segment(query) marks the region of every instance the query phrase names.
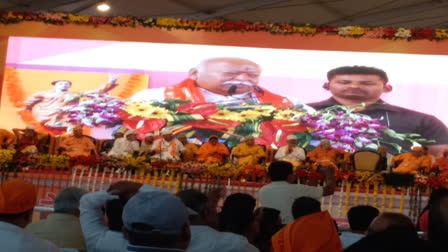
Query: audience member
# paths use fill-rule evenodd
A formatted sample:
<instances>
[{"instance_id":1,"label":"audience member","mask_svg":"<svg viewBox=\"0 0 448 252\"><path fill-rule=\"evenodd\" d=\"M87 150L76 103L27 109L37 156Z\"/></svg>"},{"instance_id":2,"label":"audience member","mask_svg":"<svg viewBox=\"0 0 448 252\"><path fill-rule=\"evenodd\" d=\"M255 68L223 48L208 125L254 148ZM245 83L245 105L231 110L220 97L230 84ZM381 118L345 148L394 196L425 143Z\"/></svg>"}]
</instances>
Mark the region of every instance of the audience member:
<instances>
[{"instance_id":1,"label":"audience member","mask_svg":"<svg viewBox=\"0 0 448 252\"><path fill-rule=\"evenodd\" d=\"M190 239L190 232L187 209L179 198L166 191L156 190L150 191L140 191L133 196L125 205L122 217L129 243L126 251L185 251L189 245Z\"/></svg>"},{"instance_id":2,"label":"audience member","mask_svg":"<svg viewBox=\"0 0 448 252\"><path fill-rule=\"evenodd\" d=\"M37 190L31 183L23 180L15 179L5 181L0 184L0 242L1 250L11 252L19 252L28 251L43 252L60 251L55 245L47 241L40 240L29 232L25 230L26 226L31 223L32 219L33 210L37 200Z\"/></svg>"},{"instance_id":3,"label":"audience member","mask_svg":"<svg viewBox=\"0 0 448 252\"><path fill-rule=\"evenodd\" d=\"M439 189L433 192L432 195L429 210L428 236L428 240L435 251L448 251L448 246L445 239L448 235L448 189Z\"/></svg>"},{"instance_id":4,"label":"audience member","mask_svg":"<svg viewBox=\"0 0 448 252\"><path fill-rule=\"evenodd\" d=\"M272 247L271 240L272 236L279 231L283 227L280 216L280 211L272 208L258 208L255 212L255 219L258 224L259 228L258 234L255 238L254 243L258 248L262 252L270 252Z\"/></svg>"},{"instance_id":5,"label":"audience member","mask_svg":"<svg viewBox=\"0 0 448 252\"><path fill-rule=\"evenodd\" d=\"M322 212L316 213L301 217L283 228L272 237L272 244L273 252L312 252L316 251L329 252L338 252L343 250L333 220L328 212Z\"/></svg>"},{"instance_id":6,"label":"audience member","mask_svg":"<svg viewBox=\"0 0 448 252\"><path fill-rule=\"evenodd\" d=\"M316 213L321 212L321 203L317 200L313 198L304 196L298 198L293 202L292 207L292 215L295 220L299 219L299 218L307 215Z\"/></svg>"},{"instance_id":7,"label":"audience member","mask_svg":"<svg viewBox=\"0 0 448 252\"><path fill-rule=\"evenodd\" d=\"M271 180L271 183L262 187L259 192L260 205L263 207L268 207L280 210L281 214L282 224L290 224L294 219L291 211L294 200L303 196L307 196L312 198L319 199L323 196L334 194L335 183L334 174L334 169L331 167L325 170L325 174L326 184L322 189L314 186L299 184L292 184L296 179L293 173L292 163L281 161L271 163L268 169L268 173Z\"/></svg>"},{"instance_id":8,"label":"audience member","mask_svg":"<svg viewBox=\"0 0 448 252\"><path fill-rule=\"evenodd\" d=\"M245 237L240 235L228 232L220 232L214 229L218 227L218 215L216 210L218 200L221 194L221 190L212 193L207 196L199 191L195 190L186 190L178 193L177 195L189 209L191 209L189 216L190 224L191 238L189 246L187 249L188 252L224 251L240 252L259 251L252 245L251 245Z\"/></svg>"},{"instance_id":9,"label":"audience member","mask_svg":"<svg viewBox=\"0 0 448 252\"><path fill-rule=\"evenodd\" d=\"M356 206L349 209L347 214L348 220L350 227L350 232L343 232L340 236L342 246L345 250L347 248L361 239L365 236L370 225L375 218L379 215L379 210L371 206Z\"/></svg>"},{"instance_id":10,"label":"audience member","mask_svg":"<svg viewBox=\"0 0 448 252\"><path fill-rule=\"evenodd\" d=\"M125 203L120 199L113 199L107 201L105 207L105 214L107 218L107 225L110 231L114 231L119 233L115 234L120 237L121 237L122 227L123 229L122 214Z\"/></svg>"},{"instance_id":11,"label":"audience member","mask_svg":"<svg viewBox=\"0 0 448 252\"><path fill-rule=\"evenodd\" d=\"M81 252L87 251L84 236L83 236L79 219L79 200L86 192L85 190L74 187L70 187L60 191L57 195L53 203L54 213L50 214L46 220L42 220L31 224L25 228L40 239L50 241L60 248L74 248Z\"/></svg>"},{"instance_id":12,"label":"audience member","mask_svg":"<svg viewBox=\"0 0 448 252\"><path fill-rule=\"evenodd\" d=\"M235 193L226 198L223 205L222 209L219 215L219 230L223 232L230 232L244 236L252 243L256 232L253 228L254 216L254 209L256 205L256 200L251 196L247 194L239 193Z\"/></svg>"},{"instance_id":13,"label":"audience member","mask_svg":"<svg viewBox=\"0 0 448 252\"><path fill-rule=\"evenodd\" d=\"M402 214L396 213L382 213L382 214L375 218L371 223L368 229L368 234L383 232L390 228L394 228L396 230L402 230L406 231L413 232L417 235L417 233L413 223L412 222L408 217Z\"/></svg>"}]
</instances>

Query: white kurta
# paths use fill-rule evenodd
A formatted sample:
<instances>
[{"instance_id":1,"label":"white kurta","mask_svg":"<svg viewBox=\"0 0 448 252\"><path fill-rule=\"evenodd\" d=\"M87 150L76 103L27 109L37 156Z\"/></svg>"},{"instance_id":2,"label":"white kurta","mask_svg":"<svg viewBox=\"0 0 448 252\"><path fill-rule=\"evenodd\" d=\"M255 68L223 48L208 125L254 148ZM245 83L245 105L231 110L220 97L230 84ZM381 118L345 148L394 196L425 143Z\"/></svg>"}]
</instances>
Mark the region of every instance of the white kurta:
<instances>
[{"instance_id":1,"label":"white kurta","mask_svg":"<svg viewBox=\"0 0 448 252\"><path fill-rule=\"evenodd\" d=\"M111 150L109 151L108 156L124 156L128 154L132 154L137 151L138 152L140 148L139 143L138 141L129 141L125 138L120 138L115 140L114 144Z\"/></svg>"},{"instance_id":2,"label":"white kurta","mask_svg":"<svg viewBox=\"0 0 448 252\"><path fill-rule=\"evenodd\" d=\"M298 162L302 162L307 158L303 149L296 146L291 153L287 153L288 149L288 147L287 145L278 149L278 150L275 155L275 159L281 161Z\"/></svg>"},{"instance_id":3,"label":"white kurta","mask_svg":"<svg viewBox=\"0 0 448 252\"><path fill-rule=\"evenodd\" d=\"M153 144L153 151L156 151L156 154L151 157L166 161L170 160L174 160L179 161L180 159L181 154L185 149L183 145L179 140L175 139L169 142L163 139L158 139L160 140L156 140ZM173 147L175 148L174 155L172 155L172 151L171 148L172 142L175 146Z\"/></svg>"}]
</instances>

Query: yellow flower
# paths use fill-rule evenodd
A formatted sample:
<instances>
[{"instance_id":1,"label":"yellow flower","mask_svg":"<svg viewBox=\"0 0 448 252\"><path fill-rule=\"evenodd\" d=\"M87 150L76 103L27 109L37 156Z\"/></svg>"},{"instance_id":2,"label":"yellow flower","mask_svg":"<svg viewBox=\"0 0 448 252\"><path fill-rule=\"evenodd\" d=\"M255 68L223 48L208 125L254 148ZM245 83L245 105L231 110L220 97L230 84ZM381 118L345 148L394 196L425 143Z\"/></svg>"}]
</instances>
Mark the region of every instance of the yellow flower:
<instances>
[{"instance_id":1,"label":"yellow flower","mask_svg":"<svg viewBox=\"0 0 448 252\"><path fill-rule=\"evenodd\" d=\"M283 120L296 121L303 115L306 113L293 110L279 110L281 111L277 111L274 116L274 119Z\"/></svg>"},{"instance_id":2,"label":"yellow flower","mask_svg":"<svg viewBox=\"0 0 448 252\"><path fill-rule=\"evenodd\" d=\"M70 22L87 23L89 22L90 17L86 15L78 15L68 14L68 16L67 17Z\"/></svg>"},{"instance_id":3,"label":"yellow flower","mask_svg":"<svg viewBox=\"0 0 448 252\"><path fill-rule=\"evenodd\" d=\"M171 113L170 111L164 108L151 105L151 103L147 102L129 102L131 103L126 103L124 110L132 116L139 116L144 118L155 119L165 119L172 114Z\"/></svg>"},{"instance_id":4,"label":"yellow flower","mask_svg":"<svg viewBox=\"0 0 448 252\"><path fill-rule=\"evenodd\" d=\"M434 33L435 38L439 39L443 39L448 38L448 34L446 29L436 29L435 28Z\"/></svg>"},{"instance_id":5,"label":"yellow flower","mask_svg":"<svg viewBox=\"0 0 448 252\"><path fill-rule=\"evenodd\" d=\"M351 36L362 36L364 33L364 29L362 27L356 26L352 26L354 27L351 27L349 34Z\"/></svg>"},{"instance_id":6,"label":"yellow flower","mask_svg":"<svg viewBox=\"0 0 448 252\"><path fill-rule=\"evenodd\" d=\"M262 116L271 116L271 113L276 110L276 108L272 106L268 105L270 106L259 106L253 109L253 111L255 111L259 113L261 117Z\"/></svg>"},{"instance_id":7,"label":"yellow flower","mask_svg":"<svg viewBox=\"0 0 448 252\"><path fill-rule=\"evenodd\" d=\"M245 110L241 112L240 111L239 116L240 120L238 121L244 122L242 123L249 121L254 121L261 117L261 113L257 112L259 111L251 110Z\"/></svg>"},{"instance_id":8,"label":"yellow flower","mask_svg":"<svg viewBox=\"0 0 448 252\"><path fill-rule=\"evenodd\" d=\"M227 110L221 110L211 115L210 118L215 119L225 120L238 121L240 120L239 115L237 112L235 112Z\"/></svg>"},{"instance_id":9,"label":"yellow flower","mask_svg":"<svg viewBox=\"0 0 448 252\"><path fill-rule=\"evenodd\" d=\"M293 27L293 31L298 33L307 35L310 34L314 34L316 33L316 29L315 27L311 27L308 25L304 26L295 26Z\"/></svg>"}]
</instances>

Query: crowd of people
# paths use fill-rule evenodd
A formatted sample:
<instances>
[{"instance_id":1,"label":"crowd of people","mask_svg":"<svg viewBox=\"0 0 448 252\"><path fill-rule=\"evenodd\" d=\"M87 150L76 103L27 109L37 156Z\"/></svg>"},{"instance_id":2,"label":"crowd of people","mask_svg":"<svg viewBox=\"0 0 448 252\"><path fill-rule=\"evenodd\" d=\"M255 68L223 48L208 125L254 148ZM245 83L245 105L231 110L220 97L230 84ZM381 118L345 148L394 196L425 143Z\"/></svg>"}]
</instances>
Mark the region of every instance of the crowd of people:
<instances>
[{"instance_id":1,"label":"crowd of people","mask_svg":"<svg viewBox=\"0 0 448 252\"><path fill-rule=\"evenodd\" d=\"M257 145L253 136L244 137L239 144L230 149L215 135L211 135L206 142L201 145L190 141L185 134L174 135L170 129L164 129L156 136L152 133L147 133L142 141L138 140L136 131L130 130L123 132L119 131L114 134L115 139L105 142L99 149L92 138L84 135L81 126L73 127L73 132L70 136L64 137L58 147L59 153L73 157L103 154L110 156L145 156L150 160L194 162L203 162L207 164L231 162L241 166L258 164L273 161L288 161L296 167L303 165L310 166L317 171L331 167L335 169L350 170L354 169L353 154L348 152L333 148L330 141L323 139L317 147L312 150L308 151L298 146L297 136L288 134L286 145L268 153L264 146ZM444 151L442 156L436 158L428 152L428 147L413 147L410 152L402 153L395 156L387 152L385 146L379 146L376 152L378 159L375 171L390 171L401 173L427 174L433 172L444 177L448 177L448 150ZM20 152L25 153L43 152L43 147L37 133L32 126L22 129L13 129L14 134L6 130L0 130L0 140L2 148L15 149Z\"/></svg>"},{"instance_id":2,"label":"crowd of people","mask_svg":"<svg viewBox=\"0 0 448 252\"><path fill-rule=\"evenodd\" d=\"M342 231L328 211L322 211L319 198L334 193L334 178L331 169L327 170L325 187L315 187L312 180L308 185L297 184L293 176L293 168L290 162L279 161L271 164L269 168L270 183L261 188L259 195L260 204L257 209L257 200L248 194L236 193L227 196L225 189L219 188L203 192L192 189L181 191L176 194L147 185L128 181L120 181L110 185L109 190L90 193L75 187L66 188L59 192L54 201L54 211L45 219L32 223L33 209L36 203L37 190L33 184L25 180L11 179L0 183L0 239L3 251L106 251L245 251L262 252L319 251L446 251L448 247L444 239L448 233L448 189L439 189L432 192L428 206L424 208L416 226L406 215L386 212L381 213L375 207L366 205L354 206L347 213L350 229ZM224 198L223 205L218 203Z\"/></svg>"}]
</instances>

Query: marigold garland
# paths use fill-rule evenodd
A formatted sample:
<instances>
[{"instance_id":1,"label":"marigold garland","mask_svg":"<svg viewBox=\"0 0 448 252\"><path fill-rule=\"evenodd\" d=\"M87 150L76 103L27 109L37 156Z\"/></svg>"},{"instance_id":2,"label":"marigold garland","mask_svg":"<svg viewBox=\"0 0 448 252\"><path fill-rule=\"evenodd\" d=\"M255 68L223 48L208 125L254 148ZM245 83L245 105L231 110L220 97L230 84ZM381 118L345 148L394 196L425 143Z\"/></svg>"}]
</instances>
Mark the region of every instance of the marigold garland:
<instances>
[{"instance_id":1,"label":"marigold garland","mask_svg":"<svg viewBox=\"0 0 448 252\"><path fill-rule=\"evenodd\" d=\"M431 28L419 29L395 28L348 26L341 27L309 24L278 24L257 22L213 20L185 20L177 18L154 18L126 16L104 17L59 13L15 12L0 12L0 23L7 25L30 21L41 22L55 25L74 24L98 26L99 25L108 25L124 27L151 27L168 29L213 31L222 32L230 31L253 32L268 32L272 34L296 34L304 36L312 36L317 34L334 35L356 38L363 37L381 39L422 40L422 39L433 40L444 40L448 39L448 34L446 29L433 29Z\"/></svg>"}]
</instances>

